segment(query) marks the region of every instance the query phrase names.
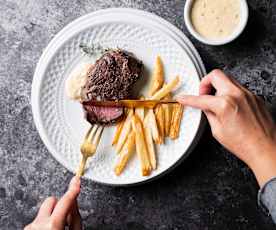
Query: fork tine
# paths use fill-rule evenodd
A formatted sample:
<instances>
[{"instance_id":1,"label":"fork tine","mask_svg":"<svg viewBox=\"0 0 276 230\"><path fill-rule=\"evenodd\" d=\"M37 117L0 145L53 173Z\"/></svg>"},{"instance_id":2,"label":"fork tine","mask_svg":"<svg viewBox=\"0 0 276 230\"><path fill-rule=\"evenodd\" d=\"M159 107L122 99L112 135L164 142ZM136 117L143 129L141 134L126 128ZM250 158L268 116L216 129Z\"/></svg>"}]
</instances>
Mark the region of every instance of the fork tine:
<instances>
[{"instance_id":1,"label":"fork tine","mask_svg":"<svg viewBox=\"0 0 276 230\"><path fill-rule=\"evenodd\" d=\"M76 173L76 175L81 176L84 174L85 167L87 159L92 156L96 151L98 145L100 141L100 140L104 127L104 126L99 125L95 124L91 126L86 135L83 143L81 146L82 159L80 163L79 167Z\"/></svg>"},{"instance_id":2,"label":"fork tine","mask_svg":"<svg viewBox=\"0 0 276 230\"><path fill-rule=\"evenodd\" d=\"M95 146L96 148L98 145L100 140L104 127L103 126L99 126L99 130L98 128L97 131L94 137L93 142L92 142Z\"/></svg>"},{"instance_id":3,"label":"fork tine","mask_svg":"<svg viewBox=\"0 0 276 230\"><path fill-rule=\"evenodd\" d=\"M90 131L87 136L86 140L90 142L92 141L94 136L97 131L98 127L98 125L94 124L96 125L93 125L89 131Z\"/></svg>"},{"instance_id":4,"label":"fork tine","mask_svg":"<svg viewBox=\"0 0 276 230\"><path fill-rule=\"evenodd\" d=\"M87 132L84 139L86 140L86 138L87 140L93 128L93 126L91 126Z\"/></svg>"}]
</instances>

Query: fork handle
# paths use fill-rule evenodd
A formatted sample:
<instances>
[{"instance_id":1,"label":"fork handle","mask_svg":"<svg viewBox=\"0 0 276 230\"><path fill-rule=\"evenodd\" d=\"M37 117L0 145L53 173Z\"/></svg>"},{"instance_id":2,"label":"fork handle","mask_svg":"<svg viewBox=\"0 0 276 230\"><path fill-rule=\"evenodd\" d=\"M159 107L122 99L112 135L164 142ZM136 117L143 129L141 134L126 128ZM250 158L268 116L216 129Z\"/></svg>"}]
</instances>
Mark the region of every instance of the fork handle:
<instances>
[{"instance_id":1,"label":"fork handle","mask_svg":"<svg viewBox=\"0 0 276 230\"><path fill-rule=\"evenodd\" d=\"M80 177L84 175L85 166L88 158L84 156L83 156L78 169L76 173L76 175Z\"/></svg>"}]
</instances>

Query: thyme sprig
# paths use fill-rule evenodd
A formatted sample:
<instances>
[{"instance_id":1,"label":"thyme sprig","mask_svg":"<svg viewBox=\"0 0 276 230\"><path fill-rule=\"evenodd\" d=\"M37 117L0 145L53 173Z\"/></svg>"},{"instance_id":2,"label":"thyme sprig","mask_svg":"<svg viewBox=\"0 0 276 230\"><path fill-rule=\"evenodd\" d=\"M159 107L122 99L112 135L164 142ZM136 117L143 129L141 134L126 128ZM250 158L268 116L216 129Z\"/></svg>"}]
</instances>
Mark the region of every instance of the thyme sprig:
<instances>
[{"instance_id":1,"label":"thyme sprig","mask_svg":"<svg viewBox=\"0 0 276 230\"><path fill-rule=\"evenodd\" d=\"M101 45L97 43L95 44L88 45L83 43L82 42L79 46L83 53L89 56L100 55L102 55L107 52L113 49L110 48L105 48Z\"/></svg>"}]
</instances>

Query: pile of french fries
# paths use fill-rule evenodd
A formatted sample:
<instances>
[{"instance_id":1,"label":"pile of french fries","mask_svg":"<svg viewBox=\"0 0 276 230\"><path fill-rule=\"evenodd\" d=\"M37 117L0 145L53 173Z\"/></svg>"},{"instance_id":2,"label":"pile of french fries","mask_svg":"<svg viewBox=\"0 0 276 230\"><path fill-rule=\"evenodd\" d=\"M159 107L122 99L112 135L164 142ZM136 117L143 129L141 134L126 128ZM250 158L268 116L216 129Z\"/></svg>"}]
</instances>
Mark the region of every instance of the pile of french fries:
<instances>
[{"instance_id":1,"label":"pile of french fries","mask_svg":"<svg viewBox=\"0 0 276 230\"><path fill-rule=\"evenodd\" d=\"M142 176L146 176L150 175L151 171L157 169L157 160L155 144L160 145L165 143L165 138L167 137L173 140L177 139L179 135L181 121L183 113L183 106L179 104L170 105L168 104L161 104L152 109L146 109L142 108L130 109L128 110L126 118L117 125L115 134L112 143L118 156L114 171L116 175L120 175L123 171L132 155L136 152L140 162ZM164 67L160 55L156 59L152 78L152 82L148 94L148 98L153 100L170 99L172 98L171 92L176 88L180 81L179 76L175 77L172 81L166 84L164 80Z\"/></svg>"}]
</instances>

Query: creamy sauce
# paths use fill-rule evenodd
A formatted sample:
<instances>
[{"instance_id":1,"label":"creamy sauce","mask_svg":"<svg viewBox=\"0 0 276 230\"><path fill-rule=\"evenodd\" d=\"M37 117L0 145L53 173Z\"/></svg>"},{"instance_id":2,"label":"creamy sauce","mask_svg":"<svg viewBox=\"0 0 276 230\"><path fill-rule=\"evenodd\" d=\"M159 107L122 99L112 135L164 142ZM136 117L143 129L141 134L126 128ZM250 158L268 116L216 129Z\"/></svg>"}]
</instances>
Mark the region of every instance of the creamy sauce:
<instances>
[{"instance_id":1,"label":"creamy sauce","mask_svg":"<svg viewBox=\"0 0 276 230\"><path fill-rule=\"evenodd\" d=\"M81 88L85 85L87 78L87 73L89 69L91 66L91 64L84 63L82 63L77 66L77 68L76 66L70 74L66 81L65 86L66 93L69 98L73 100L80 100L81 98Z\"/></svg>"},{"instance_id":2,"label":"creamy sauce","mask_svg":"<svg viewBox=\"0 0 276 230\"><path fill-rule=\"evenodd\" d=\"M238 26L240 22L240 18L241 4L240 0L194 0L194 2L191 11L191 21L195 30L202 36L208 39L222 39L227 37L231 35L235 30Z\"/></svg>"}]
</instances>

